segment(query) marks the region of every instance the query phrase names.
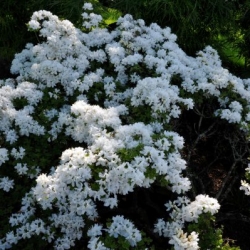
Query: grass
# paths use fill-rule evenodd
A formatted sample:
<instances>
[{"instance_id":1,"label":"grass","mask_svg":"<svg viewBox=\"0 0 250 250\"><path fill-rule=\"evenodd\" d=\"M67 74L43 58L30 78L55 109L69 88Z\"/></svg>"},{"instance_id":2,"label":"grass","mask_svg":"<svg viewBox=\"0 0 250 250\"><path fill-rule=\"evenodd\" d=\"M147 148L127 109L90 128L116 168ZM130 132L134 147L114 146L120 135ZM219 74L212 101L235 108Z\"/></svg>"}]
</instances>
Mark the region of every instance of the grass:
<instances>
[{"instance_id":1,"label":"grass","mask_svg":"<svg viewBox=\"0 0 250 250\"><path fill-rule=\"evenodd\" d=\"M228 68L231 72L232 73L239 77L244 78L250 78L250 68L248 64L246 63L245 58L242 54L241 56L240 49L234 44L235 43L228 40L226 35L219 35L215 40L214 48L217 49L219 55L223 63L223 67ZM240 35L236 35L237 40L240 41L241 39Z\"/></svg>"},{"instance_id":2,"label":"grass","mask_svg":"<svg viewBox=\"0 0 250 250\"><path fill-rule=\"evenodd\" d=\"M110 8L106 8L106 11L102 13L102 18L103 16L104 22L108 25L109 25L116 22L119 17L121 16L121 12L115 9Z\"/></svg>"},{"instance_id":3,"label":"grass","mask_svg":"<svg viewBox=\"0 0 250 250\"><path fill-rule=\"evenodd\" d=\"M240 56L240 52L238 48L232 43L231 43L228 41L226 36L220 35L218 37L218 43L221 44L221 51L219 51L222 57L224 57L232 63L238 66L243 67L245 66L245 58L242 56ZM240 40L240 37L239 38Z\"/></svg>"}]
</instances>

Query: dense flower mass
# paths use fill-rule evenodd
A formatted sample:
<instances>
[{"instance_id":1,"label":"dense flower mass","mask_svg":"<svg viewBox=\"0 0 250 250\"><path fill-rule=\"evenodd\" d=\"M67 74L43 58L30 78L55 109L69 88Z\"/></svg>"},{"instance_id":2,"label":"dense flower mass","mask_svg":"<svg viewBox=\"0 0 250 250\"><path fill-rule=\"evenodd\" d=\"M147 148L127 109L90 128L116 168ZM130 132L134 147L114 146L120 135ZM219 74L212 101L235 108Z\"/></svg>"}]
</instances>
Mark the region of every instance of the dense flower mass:
<instances>
[{"instance_id":1,"label":"dense flower mass","mask_svg":"<svg viewBox=\"0 0 250 250\"><path fill-rule=\"evenodd\" d=\"M169 238L169 243L176 249L199 249L199 236L197 232L185 232L187 223L196 222L202 213L216 214L220 207L217 200L204 195L198 195L193 202L186 196L192 184L184 174L186 163L181 154L184 144L183 138L171 129L171 120L179 117L183 111L194 108L197 95L206 98L216 98L219 105L214 116L239 125L244 131L248 131L247 123L250 119L250 82L234 76L221 66L221 62L216 51L209 47L198 53L196 58L188 56L178 47L175 36L169 28L161 28L156 24L146 26L143 20L135 20L129 15L119 18L116 29L112 31L99 27L102 17L91 12L92 4L84 3L83 30L76 29L69 21L60 19L48 11L39 11L34 13L28 25L30 30L38 32L41 40L38 45L28 44L22 52L16 55L11 67L12 73L17 74L17 78L0 81L0 169L7 168L15 173L0 177L0 189L10 193L15 187L15 179L19 182L25 178L37 180L22 199L20 210L9 217L9 222L13 229L0 240L0 249L7 249L22 240L38 235L46 241L53 243L55 249L69 249L82 238L88 238L88 249L110 249L119 237L131 247L135 247L144 240L143 235L131 220L118 214L110 218L111 222L105 226L99 216L100 205L111 210L119 206L120 198L134 192L136 188L149 188L156 183L171 190L178 198L170 201L166 204L169 221L160 218L155 223L154 231L160 235ZM229 88L236 98L232 100L225 95ZM244 181L242 188L249 194L250 187ZM104 238L110 237L111 244ZM55 153L53 160L50 150Z\"/></svg>"}]
</instances>

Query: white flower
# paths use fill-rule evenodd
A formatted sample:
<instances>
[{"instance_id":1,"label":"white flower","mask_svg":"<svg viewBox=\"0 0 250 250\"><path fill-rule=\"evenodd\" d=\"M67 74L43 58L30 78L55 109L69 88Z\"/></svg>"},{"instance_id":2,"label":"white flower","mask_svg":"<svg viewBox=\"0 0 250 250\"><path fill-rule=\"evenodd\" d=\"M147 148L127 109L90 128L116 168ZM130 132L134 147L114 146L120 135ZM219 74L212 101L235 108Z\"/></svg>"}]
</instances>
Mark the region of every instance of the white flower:
<instances>
[{"instance_id":1,"label":"white flower","mask_svg":"<svg viewBox=\"0 0 250 250\"><path fill-rule=\"evenodd\" d=\"M28 26L30 29L35 31L41 28L41 27L39 22L35 20L31 20L30 22L29 20Z\"/></svg>"},{"instance_id":2,"label":"white flower","mask_svg":"<svg viewBox=\"0 0 250 250\"><path fill-rule=\"evenodd\" d=\"M2 189L7 192L9 192L11 188L12 189L14 186L14 180L11 180L7 177L2 177L4 178L0 178L0 189Z\"/></svg>"},{"instance_id":3,"label":"white flower","mask_svg":"<svg viewBox=\"0 0 250 250\"><path fill-rule=\"evenodd\" d=\"M236 111L232 111L228 109L223 109L221 112L220 117L224 119L228 120L229 123L240 123L240 122L242 118L240 113Z\"/></svg>"},{"instance_id":4,"label":"white flower","mask_svg":"<svg viewBox=\"0 0 250 250\"><path fill-rule=\"evenodd\" d=\"M124 237L130 244L132 247L136 246L138 242L142 240L139 230L134 227L133 223L126 219L125 220L123 216L116 216L111 219L113 220L107 231L110 235L116 238L120 235Z\"/></svg>"},{"instance_id":5,"label":"white flower","mask_svg":"<svg viewBox=\"0 0 250 250\"><path fill-rule=\"evenodd\" d=\"M84 3L83 8L85 10L93 10L93 7L91 3Z\"/></svg>"},{"instance_id":6,"label":"white flower","mask_svg":"<svg viewBox=\"0 0 250 250\"><path fill-rule=\"evenodd\" d=\"M186 234L188 233L184 233L183 230L179 229L175 235L173 235L172 239L168 242L173 245L174 245L174 249L177 250L197 250L199 249L198 242L199 241L198 234L194 232L193 232L189 235Z\"/></svg>"},{"instance_id":7,"label":"white flower","mask_svg":"<svg viewBox=\"0 0 250 250\"><path fill-rule=\"evenodd\" d=\"M106 198L104 202L104 206L110 207L112 210L115 206L116 208L118 204L118 202L117 198Z\"/></svg>"},{"instance_id":8,"label":"white flower","mask_svg":"<svg viewBox=\"0 0 250 250\"><path fill-rule=\"evenodd\" d=\"M241 190L243 190L244 191L246 195L250 195L250 187L249 183L245 182L247 181L242 180L241 183L240 191Z\"/></svg>"},{"instance_id":9,"label":"white flower","mask_svg":"<svg viewBox=\"0 0 250 250\"><path fill-rule=\"evenodd\" d=\"M213 215L218 212L219 208L220 210L220 205L217 200L206 195L198 195L197 197L196 195L195 201L192 202L188 205L183 208L183 217L187 222L193 221L197 222L199 215L203 213L210 213Z\"/></svg>"},{"instance_id":10,"label":"white flower","mask_svg":"<svg viewBox=\"0 0 250 250\"><path fill-rule=\"evenodd\" d=\"M14 147L11 151L11 156L12 156L16 159L22 159L24 157L25 153L25 149L23 147L19 147L19 151L15 148Z\"/></svg>"},{"instance_id":11,"label":"white flower","mask_svg":"<svg viewBox=\"0 0 250 250\"><path fill-rule=\"evenodd\" d=\"M102 235L102 229L103 229L101 225L95 224L88 230L87 235L90 237L94 237Z\"/></svg>"},{"instance_id":12,"label":"white flower","mask_svg":"<svg viewBox=\"0 0 250 250\"><path fill-rule=\"evenodd\" d=\"M6 141L10 143L11 144L12 144L17 141L18 137L18 136L15 130L9 129L11 130L6 131L5 133L6 137Z\"/></svg>"},{"instance_id":13,"label":"white flower","mask_svg":"<svg viewBox=\"0 0 250 250\"><path fill-rule=\"evenodd\" d=\"M8 154L8 150L5 148L0 148L0 166L8 160L9 160Z\"/></svg>"},{"instance_id":14,"label":"white flower","mask_svg":"<svg viewBox=\"0 0 250 250\"><path fill-rule=\"evenodd\" d=\"M22 175L27 174L28 169L27 164L23 164L19 163L14 167L19 175Z\"/></svg>"},{"instance_id":15,"label":"white flower","mask_svg":"<svg viewBox=\"0 0 250 250\"><path fill-rule=\"evenodd\" d=\"M88 244L88 248L91 250L112 250L104 246L104 243L100 241L99 237L92 237L89 242Z\"/></svg>"},{"instance_id":16,"label":"white flower","mask_svg":"<svg viewBox=\"0 0 250 250\"><path fill-rule=\"evenodd\" d=\"M6 241L10 244L16 244L18 242L18 238L15 234L14 236L14 232L12 231L6 234Z\"/></svg>"},{"instance_id":17,"label":"white flower","mask_svg":"<svg viewBox=\"0 0 250 250\"><path fill-rule=\"evenodd\" d=\"M239 102L235 101L231 102L232 103L228 106L235 112L241 112L243 108L241 104Z\"/></svg>"}]
</instances>

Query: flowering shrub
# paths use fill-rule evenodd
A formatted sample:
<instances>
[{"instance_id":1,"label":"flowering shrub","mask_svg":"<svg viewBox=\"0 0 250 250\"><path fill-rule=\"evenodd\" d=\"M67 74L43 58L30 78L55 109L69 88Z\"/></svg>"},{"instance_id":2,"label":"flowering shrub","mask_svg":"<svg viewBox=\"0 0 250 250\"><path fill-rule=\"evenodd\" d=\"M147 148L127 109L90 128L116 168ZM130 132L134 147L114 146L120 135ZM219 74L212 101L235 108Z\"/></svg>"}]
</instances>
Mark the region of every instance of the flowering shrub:
<instances>
[{"instance_id":1,"label":"flowering shrub","mask_svg":"<svg viewBox=\"0 0 250 250\"><path fill-rule=\"evenodd\" d=\"M193 185L186 175L186 161L181 153L184 147L184 139L174 129L172 123L186 110L192 109L202 100L217 100L218 105L213 114L216 119L222 119L239 127L246 133L248 132L250 91L249 80L243 80L234 76L221 66L221 62L215 50L208 46L194 58L187 56L177 45L175 35L171 33L170 28L160 28L157 24L145 25L143 20L134 20L129 14L117 20L117 28L112 31L98 27L102 20L101 16L90 13L93 7L89 4L84 4L83 30L76 29L67 19L62 21L48 11L39 11L34 13L28 25L30 30L39 33L40 44L34 45L29 43L21 53L16 55L11 67L12 73L17 74L17 78L0 81L0 133L0 162L1 168L0 189L15 198L6 234L1 236L0 249L8 249L36 237L57 249L69 249L78 244L93 249L154 249L150 234L166 237L174 249L199 249L199 231L191 231L189 225L199 224L205 214L207 220L212 221L220 206L217 200L206 195L197 195L193 201L188 194ZM126 219L126 213L120 214L116 210L130 194L157 186L169 193L164 216L155 221L151 232L143 232L143 225L135 225L132 216ZM23 196L20 204L15 194ZM218 248L223 244L220 240L218 245L210 245Z\"/></svg>"}]
</instances>

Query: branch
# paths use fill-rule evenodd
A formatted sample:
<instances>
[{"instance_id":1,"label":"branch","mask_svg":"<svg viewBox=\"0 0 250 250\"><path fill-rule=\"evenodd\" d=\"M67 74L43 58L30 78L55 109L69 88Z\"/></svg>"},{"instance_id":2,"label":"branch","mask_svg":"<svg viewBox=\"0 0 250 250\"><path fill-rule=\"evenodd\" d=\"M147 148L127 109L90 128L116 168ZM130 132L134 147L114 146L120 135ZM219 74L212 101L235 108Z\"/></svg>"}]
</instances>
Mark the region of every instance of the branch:
<instances>
[{"instance_id":1,"label":"branch","mask_svg":"<svg viewBox=\"0 0 250 250\"><path fill-rule=\"evenodd\" d=\"M231 146L234 161L225 179L224 180L220 189L216 196L217 199L221 202L224 200L238 177L237 176L232 179L232 176L232 174L235 170L237 168L237 164L240 163L244 164L246 160L244 157L249 151L248 143L244 140L244 136L242 139L242 134L233 134L233 137L232 135L226 136L225 134L225 140L226 138L229 142ZM225 188L225 187L230 180L231 178L232 180L231 181L223 195L223 192Z\"/></svg>"},{"instance_id":2,"label":"branch","mask_svg":"<svg viewBox=\"0 0 250 250\"><path fill-rule=\"evenodd\" d=\"M238 161L234 161L225 179L224 180L220 189L216 196L216 198L219 202L220 200L220 196L221 198L222 192L223 192L225 187L227 183L231 177L232 172L235 170L237 165Z\"/></svg>"},{"instance_id":3,"label":"branch","mask_svg":"<svg viewBox=\"0 0 250 250\"><path fill-rule=\"evenodd\" d=\"M211 131L214 127L216 123L215 121L212 125L210 125L208 129L202 133L198 135L198 136L191 147L191 148L188 153L187 160L187 166L186 170L187 176L189 179L191 183L191 190L193 198L196 196L196 192L194 184L194 178L199 180L199 178L196 174L191 171L190 170L189 166L191 157L194 150L196 146L199 142L202 139L215 133L215 131L211 132ZM204 190L204 186L202 182L200 182L201 185Z\"/></svg>"},{"instance_id":4,"label":"branch","mask_svg":"<svg viewBox=\"0 0 250 250\"><path fill-rule=\"evenodd\" d=\"M226 199L228 194L231 190L234 184L239 178L239 176L237 175L235 175L229 184L226 190L225 191L223 195L222 193L218 199L220 199L219 202L221 203Z\"/></svg>"},{"instance_id":5,"label":"branch","mask_svg":"<svg viewBox=\"0 0 250 250\"><path fill-rule=\"evenodd\" d=\"M208 134L213 128L215 126L216 122L215 122L211 125L210 125L208 129L202 133L198 135L198 136L195 141L191 147L191 149L189 151L187 159L187 165L190 161L190 159L194 150L194 149L200 140L207 136L209 136L215 133L215 131L211 132L213 133Z\"/></svg>"}]
</instances>

